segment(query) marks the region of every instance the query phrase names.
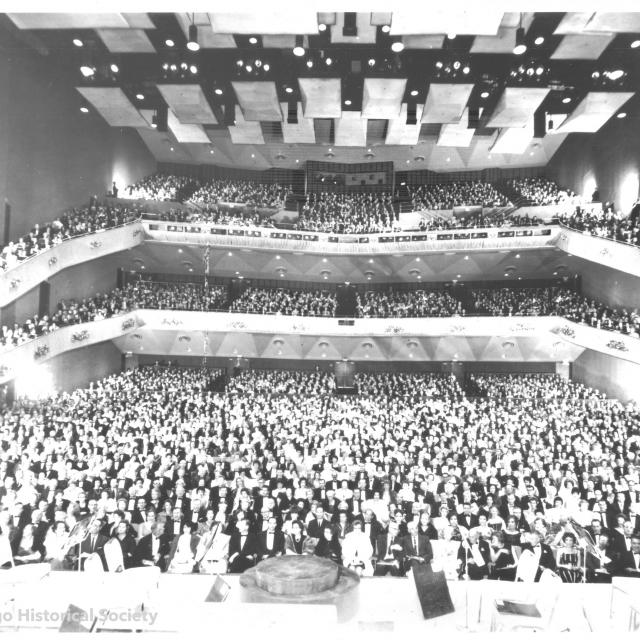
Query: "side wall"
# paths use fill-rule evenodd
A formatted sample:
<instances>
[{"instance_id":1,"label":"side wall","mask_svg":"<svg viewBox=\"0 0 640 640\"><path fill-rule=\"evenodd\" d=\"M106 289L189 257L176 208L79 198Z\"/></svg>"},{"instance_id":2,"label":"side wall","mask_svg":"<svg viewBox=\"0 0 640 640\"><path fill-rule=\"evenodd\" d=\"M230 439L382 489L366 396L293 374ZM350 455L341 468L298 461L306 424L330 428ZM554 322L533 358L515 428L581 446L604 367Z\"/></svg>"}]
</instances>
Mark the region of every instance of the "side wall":
<instances>
[{"instance_id":1,"label":"side wall","mask_svg":"<svg viewBox=\"0 0 640 640\"><path fill-rule=\"evenodd\" d=\"M640 149L636 141L640 135L640 119L630 115L623 119L613 118L596 134L570 134L550 162L546 171L547 175L552 176L562 185L590 198L597 185L602 202L613 201L618 209L628 213L639 192L640 170Z\"/></svg>"},{"instance_id":2,"label":"side wall","mask_svg":"<svg viewBox=\"0 0 640 640\"><path fill-rule=\"evenodd\" d=\"M572 365L572 378L577 381L604 391L608 396L617 398L624 402L635 401L640 402L640 386L637 382L640 378L640 365L590 350L586 350Z\"/></svg>"},{"instance_id":3,"label":"side wall","mask_svg":"<svg viewBox=\"0 0 640 640\"><path fill-rule=\"evenodd\" d=\"M134 129L111 128L91 106L88 114L81 114L82 97L75 89L80 80L80 74L69 76L69 71L60 69L55 52L45 57L17 42L12 35L0 29L0 80L6 89L0 93L0 207L7 200L11 207L11 240L28 232L35 223L51 221L66 208L85 204L91 195L104 195L115 178L120 189L155 170L156 162Z\"/></svg>"}]
</instances>

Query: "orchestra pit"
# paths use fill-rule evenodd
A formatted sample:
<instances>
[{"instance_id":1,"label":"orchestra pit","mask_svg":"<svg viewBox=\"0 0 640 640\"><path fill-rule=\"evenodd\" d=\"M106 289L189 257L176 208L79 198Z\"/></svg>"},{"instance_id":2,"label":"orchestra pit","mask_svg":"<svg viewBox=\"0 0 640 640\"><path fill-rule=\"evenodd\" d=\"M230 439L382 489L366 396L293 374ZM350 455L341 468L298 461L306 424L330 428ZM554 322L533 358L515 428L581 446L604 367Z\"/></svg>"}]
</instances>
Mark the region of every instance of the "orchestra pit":
<instances>
[{"instance_id":1,"label":"orchestra pit","mask_svg":"<svg viewBox=\"0 0 640 640\"><path fill-rule=\"evenodd\" d=\"M330 634L336 638L530 631L610 634L640 630L640 89L640 13L513 12L493 5L435 11L425 3L383 12L317 12L301 2L284 12L265 7L241 13L4 13L0 23L0 154L0 627L3 631L190 633Z\"/></svg>"}]
</instances>

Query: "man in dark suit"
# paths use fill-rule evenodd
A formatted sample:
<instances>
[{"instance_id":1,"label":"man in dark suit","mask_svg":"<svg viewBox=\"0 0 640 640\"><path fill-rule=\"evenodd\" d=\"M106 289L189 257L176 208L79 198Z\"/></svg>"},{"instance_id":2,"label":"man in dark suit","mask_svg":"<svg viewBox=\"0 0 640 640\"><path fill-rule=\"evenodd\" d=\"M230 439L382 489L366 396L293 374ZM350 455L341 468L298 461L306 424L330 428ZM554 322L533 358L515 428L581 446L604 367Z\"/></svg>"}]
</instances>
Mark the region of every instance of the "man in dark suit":
<instances>
[{"instance_id":1,"label":"man in dark suit","mask_svg":"<svg viewBox=\"0 0 640 640\"><path fill-rule=\"evenodd\" d=\"M317 505L315 510L314 517L307 525L307 534L308 536L320 539L322 536L322 530L326 528L331 528L331 523L325 516L323 505Z\"/></svg>"},{"instance_id":2,"label":"man in dark suit","mask_svg":"<svg viewBox=\"0 0 640 640\"><path fill-rule=\"evenodd\" d=\"M471 511L471 507L470 503L463 503L463 512L458 515L458 521L460 525L465 527L468 531L474 528L478 525L478 518Z\"/></svg>"},{"instance_id":3,"label":"man in dark suit","mask_svg":"<svg viewBox=\"0 0 640 640\"><path fill-rule=\"evenodd\" d=\"M631 552L631 539L634 532L633 529L633 525L630 520L625 520L623 523L621 528L614 529L611 533L611 550L615 559L621 558L623 554Z\"/></svg>"},{"instance_id":4,"label":"man in dark suit","mask_svg":"<svg viewBox=\"0 0 640 640\"><path fill-rule=\"evenodd\" d=\"M541 542L541 537L538 531L533 531L529 534L531 542L522 545L522 552L528 550L534 554L538 561L538 569L536 573L535 582L539 581L541 575L544 569L556 570L556 563L554 555L549 545Z\"/></svg>"},{"instance_id":5,"label":"man in dark suit","mask_svg":"<svg viewBox=\"0 0 640 640\"><path fill-rule=\"evenodd\" d=\"M618 570L618 574L622 576L640 578L640 534L633 534L631 537L631 547L629 551L622 552L617 562Z\"/></svg>"},{"instance_id":6,"label":"man in dark suit","mask_svg":"<svg viewBox=\"0 0 640 640\"><path fill-rule=\"evenodd\" d=\"M411 522L408 526L408 534L404 537L403 544L403 552L404 568L405 572L416 564L424 564L429 565L433 557L433 553L431 543L427 536L418 532L417 523Z\"/></svg>"},{"instance_id":7,"label":"man in dark suit","mask_svg":"<svg viewBox=\"0 0 640 640\"><path fill-rule=\"evenodd\" d=\"M375 548L376 539L383 533L383 528L378 521L372 509L366 509L363 515L364 519L363 526L363 530L369 537L373 548Z\"/></svg>"},{"instance_id":8,"label":"man in dark suit","mask_svg":"<svg viewBox=\"0 0 640 640\"><path fill-rule=\"evenodd\" d=\"M104 546L109 539L108 537L100 533L100 531L102 524L100 520L96 518L90 525L87 537L82 542L80 546L80 551L81 567L84 568L84 563L87 557L96 552L100 557L104 568L107 569L103 551Z\"/></svg>"},{"instance_id":9,"label":"man in dark suit","mask_svg":"<svg viewBox=\"0 0 640 640\"><path fill-rule=\"evenodd\" d=\"M242 573L247 569L254 566L259 552L259 545L255 534L249 533L249 522L245 519L240 519L237 524L237 531L232 534L229 544L229 573Z\"/></svg>"},{"instance_id":10,"label":"man in dark suit","mask_svg":"<svg viewBox=\"0 0 640 640\"><path fill-rule=\"evenodd\" d=\"M374 549L375 551L376 564L374 576L383 576L390 573L393 576L404 576L403 555L403 540L399 533L399 525L393 520L389 522L389 530L379 534L376 540Z\"/></svg>"},{"instance_id":11,"label":"man in dark suit","mask_svg":"<svg viewBox=\"0 0 640 640\"><path fill-rule=\"evenodd\" d=\"M284 534L278 529L276 516L271 516L268 521L267 530L259 534L259 540L260 546L259 555L259 559L263 560L267 558L278 557L284 554L285 546Z\"/></svg>"},{"instance_id":12,"label":"man in dark suit","mask_svg":"<svg viewBox=\"0 0 640 640\"><path fill-rule=\"evenodd\" d=\"M164 523L160 522L156 522L151 525L151 532L140 539L136 547L135 556L135 562L136 566L158 566L164 572L167 567L166 563L170 550L171 543L169 535L165 531Z\"/></svg>"},{"instance_id":13,"label":"man in dark suit","mask_svg":"<svg viewBox=\"0 0 640 640\"><path fill-rule=\"evenodd\" d=\"M489 543L487 540L481 539L477 530L470 530L468 539L462 542L458 550L459 572L461 576L468 577L469 580L476 580L487 579L489 574L488 566L491 561L491 557Z\"/></svg>"}]
</instances>

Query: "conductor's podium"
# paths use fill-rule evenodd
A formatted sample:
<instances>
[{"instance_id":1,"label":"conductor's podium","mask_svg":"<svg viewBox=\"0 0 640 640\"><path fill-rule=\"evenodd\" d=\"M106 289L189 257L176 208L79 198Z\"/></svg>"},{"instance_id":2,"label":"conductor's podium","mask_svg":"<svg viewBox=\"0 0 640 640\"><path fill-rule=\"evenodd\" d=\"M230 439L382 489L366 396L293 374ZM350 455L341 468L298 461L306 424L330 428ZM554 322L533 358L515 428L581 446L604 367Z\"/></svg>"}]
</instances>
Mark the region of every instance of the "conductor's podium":
<instances>
[{"instance_id":1,"label":"conductor's podium","mask_svg":"<svg viewBox=\"0 0 640 640\"><path fill-rule=\"evenodd\" d=\"M240 575L241 601L249 603L280 604L331 605L335 606L338 622L345 622L354 616L358 606L358 587L360 579L356 573L338 565L330 560L314 556L296 556L292 555L268 559Z\"/></svg>"}]
</instances>

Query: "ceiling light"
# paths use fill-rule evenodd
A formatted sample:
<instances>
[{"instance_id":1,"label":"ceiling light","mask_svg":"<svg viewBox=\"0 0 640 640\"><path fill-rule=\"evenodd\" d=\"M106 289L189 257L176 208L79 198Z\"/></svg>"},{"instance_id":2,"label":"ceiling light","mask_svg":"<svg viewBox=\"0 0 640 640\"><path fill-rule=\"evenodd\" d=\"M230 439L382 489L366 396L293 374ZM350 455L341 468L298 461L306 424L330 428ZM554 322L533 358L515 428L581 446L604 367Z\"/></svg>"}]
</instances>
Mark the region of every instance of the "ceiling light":
<instances>
[{"instance_id":1,"label":"ceiling light","mask_svg":"<svg viewBox=\"0 0 640 640\"><path fill-rule=\"evenodd\" d=\"M253 152L251 155L251 158L255 158L255 154Z\"/></svg>"},{"instance_id":2,"label":"ceiling light","mask_svg":"<svg viewBox=\"0 0 640 640\"><path fill-rule=\"evenodd\" d=\"M410 93L410 95L415 97L416 96L418 95L418 91L416 90L412 90Z\"/></svg>"},{"instance_id":3,"label":"ceiling light","mask_svg":"<svg viewBox=\"0 0 640 640\"><path fill-rule=\"evenodd\" d=\"M609 78L612 80L617 80L623 77L623 76L625 72L621 69L617 69L609 73Z\"/></svg>"},{"instance_id":4,"label":"ceiling light","mask_svg":"<svg viewBox=\"0 0 640 640\"><path fill-rule=\"evenodd\" d=\"M252 44L257 44L257 38L252 36L252 37L249 38L249 43Z\"/></svg>"},{"instance_id":5,"label":"ceiling light","mask_svg":"<svg viewBox=\"0 0 640 640\"><path fill-rule=\"evenodd\" d=\"M218 88L213 92L217 95L221 95L223 94L223 90L219 88Z\"/></svg>"},{"instance_id":6,"label":"ceiling light","mask_svg":"<svg viewBox=\"0 0 640 640\"><path fill-rule=\"evenodd\" d=\"M136 99L139 100L144 100L144 95L140 93L139 93L137 94L136 95Z\"/></svg>"},{"instance_id":7,"label":"ceiling light","mask_svg":"<svg viewBox=\"0 0 640 640\"><path fill-rule=\"evenodd\" d=\"M461 65L460 61L456 60L453 64L453 68L456 70L460 69Z\"/></svg>"},{"instance_id":8,"label":"ceiling light","mask_svg":"<svg viewBox=\"0 0 640 640\"><path fill-rule=\"evenodd\" d=\"M630 47L635 49L636 48L640 47L640 40L635 40L631 43Z\"/></svg>"},{"instance_id":9,"label":"ceiling light","mask_svg":"<svg viewBox=\"0 0 640 640\"><path fill-rule=\"evenodd\" d=\"M177 69L177 65L174 63L170 65L170 69L175 72Z\"/></svg>"},{"instance_id":10,"label":"ceiling light","mask_svg":"<svg viewBox=\"0 0 640 640\"><path fill-rule=\"evenodd\" d=\"M244 63L243 64L243 60L240 59L236 61L236 65L239 67L242 67Z\"/></svg>"},{"instance_id":11,"label":"ceiling light","mask_svg":"<svg viewBox=\"0 0 640 640\"><path fill-rule=\"evenodd\" d=\"M80 66L80 70L83 76L87 78L93 76L95 72L95 69L86 65Z\"/></svg>"},{"instance_id":12,"label":"ceiling light","mask_svg":"<svg viewBox=\"0 0 640 640\"><path fill-rule=\"evenodd\" d=\"M188 68L188 64L186 62L182 62L180 66L181 69L186 71Z\"/></svg>"},{"instance_id":13,"label":"ceiling light","mask_svg":"<svg viewBox=\"0 0 640 640\"><path fill-rule=\"evenodd\" d=\"M538 46L544 43L545 39L543 36L537 36L534 41L535 45L539 45Z\"/></svg>"},{"instance_id":14,"label":"ceiling light","mask_svg":"<svg viewBox=\"0 0 640 640\"><path fill-rule=\"evenodd\" d=\"M372 58L368 60L368 65L371 67L375 66L376 62L374 58Z\"/></svg>"},{"instance_id":15,"label":"ceiling light","mask_svg":"<svg viewBox=\"0 0 640 640\"><path fill-rule=\"evenodd\" d=\"M467 66L463 67L462 71L465 75L470 73L470 68L467 64Z\"/></svg>"},{"instance_id":16,"label":"ceiling light","mask_svg":"<svg viewBox=\"0 0 640 640\"><path fill-rule=\"evenodd\" d=\"M293 52L295 56L300 57L304 55L305 54L305 50L303 46L304 40L302 36L296 36L295 45L293 49Z\"/></svg>"},{"instance_id":17,"label":"ceiling light","mask_svg":"<svg viewBox=\"0 0 640 640\"><path fill-rule=\"evenodd\" d=\"M456 38L456 34L454 33L449 33L451 34L447 34L447 38L450 40L452 40Z\"/></svg>"},{"instance_id":18,"label":"ceiling light","mask_svg":"<svg viewBox=\"0 0 640 640\"><path fill-rule=\"evenodd\" d=\"M513 52L516 55L521 55L526 52L527 48L525 41L525 31L523 27L519 27L516 32L516 43Z\"/></svg>"},{"instance_id":19,"label":"ceiling light","mask_svg":"<svg viewBox=\"0 0 640 640\"><path fill-rule=\"evenodd\" d=\"M77 38L76 38L74 39L73 40L73 44L77 47L83 47L83 41Z\"/></svg>"},{"instance_id":20,"label":"ceiling light","mask_svg":"<svg viewBox=\"0 0 640 640\"><path fill-rule=\"evenodd\" d=\"M286 93L291 94L293 91L294 90L290 87L286 87L285 90Z\"/></svg>"},{"instance_id":21,"label":"ceiling light","mask_svg":"<svg viewBox=\"0 0 640 640\"><path fill-rule=\"evenodd\" d=\"M255 62L256 69L257 68L261 68L262 66L262 61L260 59L256 59Z\"/></svg>"},{"instance_id":22,"label":"ceiling light","mask_svg":"<svg viewBox=\"0 0 640 640\"><path fill-rule=\"evenodd\" d=\"M325 60L326 65L328 66L332 65L333 60L332 59L331 57L327 57Z\"/></svg>"},{"instance_id":23,"label":"ceiling light","mask_svg":"<svg viewBox=\"0 0 640 640\"><path fill-rule=\"evenodd\" d=\"M344 104L347 106L351 106L352 102L352 101L347 99L347 100L344 101Z\"/></svg>"},{"instance_id":24,"label":"ceiling light","mask_svg":"<svg viewBox=\"0 0 640 640\"><path fill-rule=\"evenodd\" d=\"M489 92L487 91L483 91L480 95L481 98L484 99L488 98L489 96Z\"/></svg>"},{"instance_id":25,"label":"ceiling light","mask_svg":"<svg viewBox=\"0 0 640 640\"><path fill-rule=\"evenodd\" d=\"M570 97L565 97L562 99L562 103L565 104L569 104L572 100L572 98Z\"/></svg>"},{"instance_id":26,"label":"ceiling light","mask_svg":"<svg viewBox=\"0 0 640 640\"><path fill-rule=\"evenodd\" d=\"M390 31L390 25L386 25L386 24L382 26L381 30L385 33L389 33Z\"/></svg>"},{"instance_id":27,"label":"ceiling light","mask_svg":"<svg viewBox=\"0 0 640 640\"><path fill-rule=\"evenodd\" d=\"M190 24L188 32L189 36L187 44L187 48L191 51L197 51L201 48L198 42L198 37L197 26L194 24Z\"/></svg>"},{"instance_id":28,"label":"ceiling light","mask_svg":"<svg viewBox=\"0 0 640 640\"><path fill-rule=\"evenodd\" d=\"M191 65L190 67L190 71L192 74L196 74L198 71L198 69L196 65Z\"/></svg>"},{"instance_id":29,"label":"ceiling light","mask_svg":"<svg viewBox=\"0 0 640 640\"><path fill-rule=\"evenodd\" d=\"M162 66L163 70L167 71L169 68L169 64L165 62Z\"/></svg>"},{"instance_id":30,"label":"ceiling light","mask_svg":"<svg viewBox=\"0 0 640 640\"><path fill-rule=\"evenodd\" d=\"M210 151L210 154L214 155L212 154L214 154L214 150L212 148Z\"/></svg>"},{"instance_id":31,"label":"ceiling light","mask_svg":"<svg viewBox=\"0 0 640 640\"><path fill-rule=\"evenodd\" d=\"M442 61L438 61L435 63L435 67L439 69L440 69L444 66L443 65Z\"/></svg>"},{"instance_id":32,"label":"ceiling light","mask_svg":"<svg viewBox=\"0 0 640 640\"><path fill-rule=\"evenodd\" d=\"M627 116L626 112L619 112L616 117L620 119L625 118Z\"/></svg>"},{"instance_id":33,"label":"ceiling light","mask_svg":"<svg viewBox=\"0 0 640 640\"><path fill-rule=\"evenodd\" d=\"M394 52L398 53L404 50L404 44L402 41L398 40L399 41L394 41L391 45L391 50Z\"/></svg>"},{"instance_id":34,"label":"ceiling light","mask_svg":"<svg viewBox=\"0 0 640 640\"><path fill-rule=\"evenodd\" d=\"M171 148L170 146L170 151L174 152L173 151L175 150L173 146Z\"/></svg>"},{"instance_id":35,"label":"ceiling light","mask_svg":"<svg viewBox=\"0 0 640 640\"><path fill-rule=\"evenodd\" d=\"M544 67L540 66L538 66L535 71L536 75L540 76L541 75L544 73Z\"/></svg>"},{"instance_id":36,"label":"ceiling light","mask_svg":"<svg viewBox=\"0 0 640 640\"><path fill-rule=\"evenodd\" d=\"M322 23L318 25L318 30L322 32L323 32L327 29L327 25L323 23Z\"/></svg>"},{"instance_id":37,"label":"ceiling light","mask_svg":"<svg viewBox=\"0 0 640 640\"><path fill-rule=\"evenodd\" d=\"M253 69L254 68L250 65L246 65L245 68L248 73L251 73Z\"/></svg>"},{"instance_id":38,"label":"ceiling light","mask_svg":"<svg viewBox=\"0 0 640 640\"><path fill-rule=\"evenodd\" d=\"M165 41L165 45L168 47L172 47L176 44L175 43L172 39L166 39Z\"/></svg>"},{"instance_id":39,"label":"ceiling light","mask_svg":"<svg viewBox=\"0 0 640 640\"><path fill-rule=\"evenodd\" d=\"M313 66L313 62L312 60L308 60L306 61L306 65L308 68L312 68Z\"/></svg>"},{"instance_id":40,"label":"ceiling light","mask_svg":"<svg viewBox=\"0 0 640 640\"><path fill-rule=\"evenodd\" d=\"M110 68L113 73L117 73L119 72L119 68L117 64L116 65L115 63L110 65Z\"/></svg>"},{"instance_id":41,"label":"ceiling light","mask_svg":"<svg viewBox=\"0 0 640 640\"><path fill-rule=\"evenodd\" d=\"M88 113L89 111L89 110L86 106L82 106L80 109L81 112L84 113Z\"/></svg>"},{"instance_id":42,"label":"ceiling light","mask_svg":"<svg viewBox=\"0 0 640 640\"><path fill-rule=\"evenodd\" d=\"M265 72L268 72L270 70L270 66L267 62L266 64L264 64L263 68Z\"/></svg>"},{"instance_id":43,"label":"ceiling light","mask_svg":"<svg viewBox=\"0 0 640 640\"><path fill-rule=\"evenodd\" d=\"M152 128L157 128L157 120L158 122L157 114L153 114L152 116L151 125Z\"/></svg>"}]
</instances>

